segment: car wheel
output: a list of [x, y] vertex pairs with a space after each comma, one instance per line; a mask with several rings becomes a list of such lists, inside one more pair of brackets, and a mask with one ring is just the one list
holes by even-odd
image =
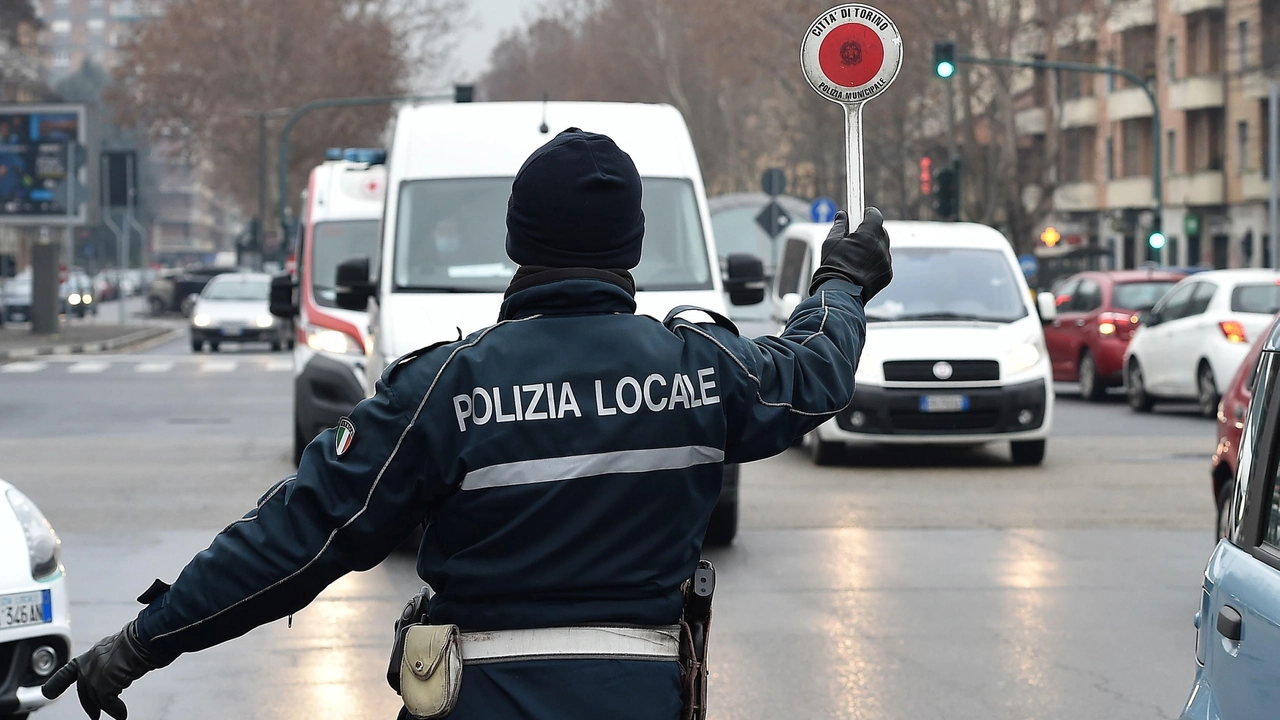
[[272, 352], [279, 352], [283, 349], [283, 345], [280, 339], [272, 342], [270, 347]]
[[192, 351], [196, 353], [202, 352], [204, 347], [204, 342], [199, 340], [192, 340], [191, 343]]
[[1046, 452], [1047, 440], [1017, 441], [1010, 442], [1012, 461], [1017, 465], [1026, 466], [1042, 464]]
[[1216, 383], [1212, 369], [1207, 362], [1202, 362], [1197, 377], [1197, 400], [1200, 412], [1202, 416], [1210, 418], [1216, 417], [1217, 409], [1220, 398], [1216, 387]]
[[1154, 401], [1145, 389], [1144, 376], [1139, 362], [1135, 359], [1131, 359], [1126, 372], [1126, 389], [1129, 405], [1135, 412], [1150, 412], [1154, 406]]
[[160, 316], [164, 314], [166, 310], [166, 306], [163, 300], [157, 297], [150, 297], [148, 300], [149, 311], [152, 316]]
[[218, 352], [220, 344], [218, 342], [210, 341], [209, 344], [209, 348], [211, 352]]
[[1231, 528], [1231, 520], [1232, 500], [1235, 490], [1234, 481], [1229, 480], [1221, 487], [1217, 500], [1217, 539], [1223, 539], [1229, 536]]
[[739, 503], [735, 501], [731, 503], [717, 504], [711, 516], [704, 538], [704, 546], [713, 547], [721, 547], [730, 545], [735, 537], [738, 528], [739, 512]]
[[814, 430], [809, 433], [806, 441], [811, 459], [816, 465], [825, 466], [838, 464], [843, 459], [844, 451], [844, 443], [825, 441], [819, 436], [818, 431]]
[[1096, 363], [1090, 351], [1086, 349], [1082, 353], [1079, 363], [1079, 371], [1078, 376], [1081, 394], [1084, 399], [1091, 401], [1101, 401], [1105, 395], [1105, 387], [1098, 379]]

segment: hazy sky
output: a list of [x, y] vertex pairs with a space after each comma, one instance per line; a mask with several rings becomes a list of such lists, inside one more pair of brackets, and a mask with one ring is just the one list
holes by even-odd
[[471, 24], [460, 35], [453, 63], [457, 76], [455, 80], [474, 79], [486, 69], [490, 53], [503, 31], [520, 24], [535, 10], [544, 4], [544, 0], [471, 0]]

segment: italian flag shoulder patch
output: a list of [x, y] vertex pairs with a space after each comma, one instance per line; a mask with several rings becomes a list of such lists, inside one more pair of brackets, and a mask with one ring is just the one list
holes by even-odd
[[335, 434], [335, 445], [336, 455], [340, 457], [350, 448], [354, 441], [356, 433], [354, 425], [347, 417], [343, 417], [340, 421]]

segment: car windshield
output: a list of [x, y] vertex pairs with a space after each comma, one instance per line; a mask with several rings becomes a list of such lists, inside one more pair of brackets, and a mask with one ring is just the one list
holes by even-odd
[[215, 278], [204, 290], [202, 298], [206, 300], [223, 301], [264, 301], [268, 299], [270, 291], [269, 280], [263, 279]]
[[[459, 178], [403, 182], [400, 188], [396, 230], [394, 284], [396, 291], [421, 292], [502, 292], [517, 269], [505, 253], [505, 216], [512, 178]], [[638, 290], [683, 290], [713, 288], [699, 211], [692, 184], [686, 180], [643, 178], [643, 206], [646, 226], [641, 264], [632, 271]]]
[[337, 266], [344, 260], [354, 256], [364, 256], [372, 259], [376, 253], [379, 224], [378, 220], [321, 221], [314, 225], [311, 240], [311, 288], [319, 304], [336, 308], [336, 291], [334, 285]]
[[1280, 310], [1280, 281], [1276, 282], [1240, 285], [1232, 291], [1231, 300], [1231, 308], [1233, 312], [1267, 314], [1274, 314]]
[[1150, 309], [1175, 285], [1176, 281], [1146, 281], [1142, 282], [1131, 282], [1116, 285], [1113, 292], [1112, 306], [1119, 309], [1138, 311]]
[[891, 283], [868, 304], [866, 312], [869, 321], [970, 320], [1006, 323], [1025, 317], [1027, 310], [1015, 276], [1004, 254], [997, 250], [962, 248], [902, 248], [893, 250], [894, 277]]

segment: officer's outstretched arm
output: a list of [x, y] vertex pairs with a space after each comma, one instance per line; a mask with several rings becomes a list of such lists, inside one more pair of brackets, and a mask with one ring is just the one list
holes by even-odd
[[346, 572], [369, 569], [386, 557], [427, 514], [427, 497], [423, 475], [430, 464], [424, 456], [424, 444], [413, 437], [419, 398], [401, 400], [381, 381], [375, 396], [360, 403], [340, 428], [325, 431], [305, 449], [297, 474], [272, 488], [255, 509], [223, 531], [186, 566], [170, 589], [152, 598], [137, 620], [138, 639], [158, 664], [184, 653], [212, 646], [303, 608], [323, 589]]
[[726, 407], [727, 437], [725, 462], [747, 462], [781, 453], [795, 440], [850, 404], [854, 391], [854, 374], [866, 338], [866, 322], [863, 304], [888, 285], [892, 277], [889, 243], [880, 212], [872, 207], [857, 230], [849, 234], [847, 215], [838, 213], [823, 250], [823, 259], [810, 287], [810, 295], [797, 306], [779, 337], [755, 338], [723, 337], [722, 342], [735, 362], [725, 368], [737, 386], [727, 393], [736, 406]]

